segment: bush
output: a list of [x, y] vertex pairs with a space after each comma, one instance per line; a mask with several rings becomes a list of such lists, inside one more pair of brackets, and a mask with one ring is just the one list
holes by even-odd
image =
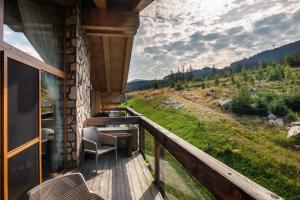
[[270, 104], [270, 112], [278, 116], [286, 116], [290, 111], [286, 104], [285, 103], [284, 99], [282, 98], [278, 98], [280, 99], [273, 100]]
[[255, 99], [254, 108], [254, 113], [260, 116], [266, 116], [268, 114], [269, 110], [269, 102], [265, 99], [267, 98], [261, 97], [257, 97], [259, 98]]
[[277, 66], [270, 68], [269, 72], [268, 73], [268, 80], [271, 81], [282, 81], [284, 78], [284, 68], [281, 66], [277, 65]]
[[285, 97], [286, 102], [289, 108], [296, 112], [300, 112], [300, 94], [292, 96], [289, 96]]
[[180, 82], [178, 82], [175, 86], [175, 90], [179, 91], [184, 89], [184, 85]]
[[252, 104], [254, 102], [250, 92], [248, 88], [244, 87], [240, 89], [237, 95], [232, 98], [232, 111], [239, 114], [253, 114], [254, 112], [254, 110]]
[[297, 117], [297, 113], [291, 111], [290, 110], [286, 116], [285, 115], [285, 120], [290, 122], [295, 121], [296, 121], [298, 116]]

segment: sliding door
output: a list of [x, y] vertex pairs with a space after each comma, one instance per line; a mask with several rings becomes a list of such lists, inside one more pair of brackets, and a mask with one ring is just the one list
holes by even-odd
[[8, 163], [8, 199], [21, 199], [25, 198], [26, 192], [39, 183], [39, 131], [39, 105], [39, 70], [33, 68], [15, 60], [8, 58], [7, 61], [7, 135]]

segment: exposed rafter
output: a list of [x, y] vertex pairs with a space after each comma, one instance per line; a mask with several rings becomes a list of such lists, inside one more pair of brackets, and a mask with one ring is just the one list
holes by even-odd
[[128, 37], [127, 40], [126, 44], [126, 48], [124, 64], [123, 80], [122, 87], [122, 93], [125, 93], [127, 83], [129, 68], [131, 55], [133, 43], [133, 37]]
[[76, 5], [76, 0], [53, 0], [54, 2], [63, 6], [68, 6], [72, 7]]
[[151, 3], [155, 0], [133, 0], [131, 6], [132, 12], [138, 13], [142, 11], [144, 9]]
[[94, 0], [94, 2], [99, 10], [107, 10], [107, 0]]
[[111, 92], [111, 56], [110, 43], [110, 39], [107, 37], [103, 37], [103, 44], [104, 56], [105, 66], [106, 80], [106, 84], [107, 92]]

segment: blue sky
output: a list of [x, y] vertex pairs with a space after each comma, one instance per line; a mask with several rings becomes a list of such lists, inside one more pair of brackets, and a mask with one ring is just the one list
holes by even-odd
[[174, 0], [156, 0], [140, 14], [140, 27], [135, 37], [129, 76], [129, 81], [135, 79], [148, 79], [161, 78], [170, 73], [170, 70], [177, 70], [178, 66], [187, 66], [191, 64], [194, 69], [199, 69], [205, 66], [211, 66], [214, 64], [217, 68], [221, 68], [235, 61], [255, 54], [259, 52], [286, 44], [300, 39], [300, 0], [182, 0], [178, 1]]

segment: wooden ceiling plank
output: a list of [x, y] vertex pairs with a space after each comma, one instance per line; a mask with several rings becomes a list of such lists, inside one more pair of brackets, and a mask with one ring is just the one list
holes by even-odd
[[97, 8], [100, 10], [107, 10], [107, 0], [94, 0], [94, 4], [95, 3]]
[[124, 34], [110, 33], [94, 33], [88, 32], [87, 31], [86, 36], [90, 36], [105, 37], [127, 37], [131, 35]]
[[83, 25], [80, 27], [86, 30], [91, 30], [106, 31], [106, 30], [111, 31], [122, 31], [131, 32], [135, 32], [135, 29], [131, 27], [123, 27], [107, 26], [97, 26], [87, 25]]
[[55, 2], [63, 6], [67, 6], [72, 7], [76, 5], [76, 1], [74, 0], [52, 0]]
[[133, 0], [131, 6], [132, 12], [137, 13], [141, 12], [144, 9], [155, 0]]
[[122, 87], [122, 93], [125, 94], [125, 93], [128, 77], [129, 68], [131, 56], [133, 43], [133, 37], [128, 37], [127, 40], [126, 44], [126, 48], [124, 64], [123, 80]]
[[106, 80], [107, 92], [111, 92], [111, 53], [110, 42], [110, 38], [105, 36], [104, 38], [103, 36], [103, 48], [104, 54], [105, 68]]

